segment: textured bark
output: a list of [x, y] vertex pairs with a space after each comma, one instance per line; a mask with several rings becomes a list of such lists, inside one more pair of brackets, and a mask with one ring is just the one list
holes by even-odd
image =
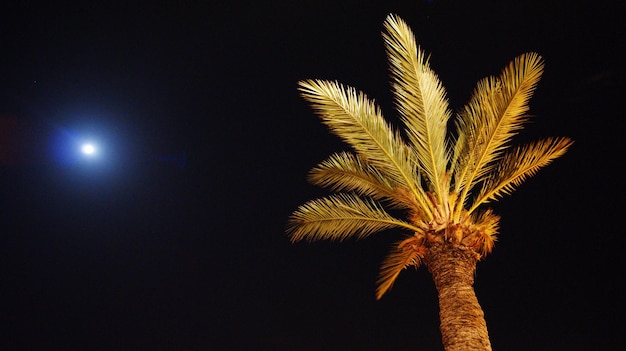
[[491, 350], [491, 345], [489, 339], [483, 312], [477, 300], [473, 287], [475, 270], [478, 257], [474, 251], [463, 246], [454, 246], [448, 243], [436, 243], [430, 247], [425, 257], [424, 261], [432, 275], [438, 292], [440, 309], [440, 328], [445, 351]]

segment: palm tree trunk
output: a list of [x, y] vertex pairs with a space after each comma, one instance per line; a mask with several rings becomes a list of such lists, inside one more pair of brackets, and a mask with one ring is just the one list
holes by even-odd
[[491, 350], [491, 345], [489, 339], [483, 312], [477, 300], [473, 287], [475, 270], [478, 256], [472, 249], [447, 243], [435, 243], [429, 249], [424, 259], [425, 263], [432, 275], [438, 292], [440, 309], [440, 328], [445, 351]]

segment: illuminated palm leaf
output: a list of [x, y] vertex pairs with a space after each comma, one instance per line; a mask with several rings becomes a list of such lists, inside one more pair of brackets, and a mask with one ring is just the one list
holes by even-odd
[[383, 199], [396, 206], [406, 208], [411, 205], [403, 202], [404, 198], [399, 196], [394, 190], [398, 185], [392, 184], [391, 180], [383, 175], [375, 168], [359, 157], [353, 154], [345, 152], [341, 152], [332, 155], [326, 160], [322, 162], [310, 171], [308, 179], [311, 183], [320, 186], [330, 188], [333, 192], [349, 191], [353, 191], [361, 195], [369, 196], [379, 200]]
[[477, 198], [469, 211], [470, 213], [481, 204], [498, 198], [514, 191], [524, 180], [533, 175], [541, 168], [549, 164], [553, 160], [563, 155], [572, 144], [571, 140], [567, 138], [547, 138], [547, 139], [535, 142], [525, 146], [517, 147], [506, 154], [493, 171], [489, 174]]
[[436, 75], [430, 68], [425, 54], [417, 47], [415, 38], [409, 27], [399, 18], [393, 15], [388, 17], [385, 26], [387, 33], [383, 33], [391, 68], [392, 89], [395, 97], [397, 110], [400, 114], [405, 125], [409, 140], [416, 151], [418, 160], [429, 181], [436, 191], [440, 201], [449, 192], [443, 181], [448, 161], [446, 138], [447, 123], [451, 114], [448, 108], [445, 89]]
[[314, 109], [333, 133], [353, 147], [357, 154], [391, 180], [395, 184], [400, 184], [412, 193], [424, 207], [424, 211], [428, 212], [426, 196], [417, 179], [417, 164], [413, 151], [403, 143], [398, 133], [393, 131], [384, 119], [379, 108], [361, 92], [357, 92], [354, 88], [344, 86], [338, 83], [319, 80], [307, 80], [299, 83], [302, 96], [311, 103]]
[[523, 123], [527, 121], [528, 102], [537, 85], [543, 71], [543, 62], [540, 56], [534, 53], [529, 53], [517, 57], [510, 65], [506, 67], [498, 78], [490, 77], [479, 82], [470, 101], [463, 110], [457, 123], [457, 133], [463, 137], [458, 138], [454, 154], [465, 154], [457, 159], [461, 164], [456, 168], [455, 189], [463, 194], [459, 198], [457, 210], [461, 209], [471, 188], [483, 180], [494, 168], [511, 138], [523, 127]]
[[385, 259], [382, 264], [377, 283], [376, 298], [379, 299], [390, 289], [398, 276], [403, 270], [411, 266], [419, 267], [422, 259], [426, 251], [426, 247], [423, 246], [423, 240], [416, 236], [412, 236], [395, 244], [392, 250]]
[[336, 240], [341, 241], [348, 238], [360, 239], [380, 231], [391, 228], [403, 228], [412, 231], [421, 230], [411, 224], [393, 217], [389, 214], [375, 201], [352, 194], [337, 194], [328, 197], [310, 201], [297, 209], [290, 218], [288, 225], [288, 232], [293, 242], [304, 240], [312, 241], [319, 240]]

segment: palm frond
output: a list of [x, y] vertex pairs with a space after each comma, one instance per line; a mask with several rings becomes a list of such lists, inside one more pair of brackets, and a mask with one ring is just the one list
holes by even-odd
[[446, 140], [447, 122], [451, 115], [448, 106], [445, 89], [434, 72], [430, 69], [427, 58], [422, 50], [417, 46], [415, 38], [411, 30], [405, 22], [395, 15], [389, 15], [385, 22], [386, 33], [383, 33], [388, 58], [390, 62], [392, 85], [396, 106], [405, 125], [409, 140], [417, 153], [417, 158], [422, 169], [435, 190], [440, 200], [449, 191], [442, 182], [448, 161], [448, 156]]
[[330, 188], [333, 192], [353, 191], [361, 195], [369, 196], [378, 200], [385, 199], [391, 204], [404, 208], [410, 208], [411, 203], [407, 203], [404, 196], [400, 196], [394, 190], [397, 186], [366, 161], [360, 157], [351, 153], [342, 152], [334, 154], [311, 170], [308, 176], [308, 180], [313, 184], [323, 187]]
[[299, 207], [290, 217], [287, 230], [292, 242], [304, 240], [312, 241], [321, 240], [335, 240], [340, 241], [350, 238], [360, 239], [368, 236], [373, 233], [392, 228], [403, 228], [413, 232], [421, 230], [408, 223], [393, 217], [389, 214], [375, 201], [367, 198], [362, 198], [354, 194], [346, 194], [342, 193], [310, 201]]
[[485, 211], [479, 212], [474, 212], [472, 215], [472, 221], [470, 228], [471, 236], [464, 238], [462, 243], [466, 246], [471, 247], [482, 256], [488, 255], [492, 251], [496, 241], [499, 228], [499, 223], [500, 217], [494, 214], [491, 209], [486, 209]]
[[543, 71], [543, 61], [537, 53], [527, 53], [516, 58], [506, 67], [498, 78], [491, 77], [484, 79], [479, 82], [469, 103], [465, 107], [457, 121], [457, 132], [461, 137], [457, 138], [454, 154], [467, 154], [456, 159], [461, 163], [456, 167], [455, 190], [462, 194], [459, 198], [457, 212], [466, 200], [469, 190], [494, 170], [495, 161], [501, 156], [511, 138], [521, 129], [527, 120], [528, 102], [537, 85]]
[[469, 210], [469, 214], [476, 209], [479, 205], [511, 193], [517, 187], [526, 179], [536, 174], [539, 169], [547, 165], [553, 160], [563, 155], [573, 143], [569, 138], [548, 138], [523, 146], [517, 147], [506, 154], [486, 179], [479, 194]]
[[420, 267], [421, 260], [426, 252], [426, 248], [423, 244], [423, 239], [415, 235], [396, 243], [391, 251], [385, 259], [382, 264], [377, 283], [376, 298], [379, 299], [389, 290], [390, 290], [401, 271], [410, 266]]
[[412, 150], [404, 143], [398, 133], [393, 131], [384, 119], [379, 108], [361, 92], [357, 92], [354, 88], [344, 86], [338, 83], [319, 80], [307, 80], [299, 83], [301, 95], [312, 104], [315, 111], [321, 116], [323, 123], [327, 125], [331, 131], [347, 143], [364, 159], [396, 184], [401, 184], [413, 193], [427, 214], [430, 214], [425, 193], [416, 179], [417, 167]]

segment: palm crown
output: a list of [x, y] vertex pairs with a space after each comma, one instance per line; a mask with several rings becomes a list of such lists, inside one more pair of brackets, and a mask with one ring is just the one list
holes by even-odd
[[330, 130], [350, 146], [352, 151], [333, 154], [310, 171], [309, 180], [314, 184], [329, 188], [337, 194], [307, 202], [296, 210], [290, 218], [287, 231], [292, 241], [308, 240], [360, 238], [390, 228], [401, 228], [410, 233], [397, 242], [383, 263], [378, 281], [377, 299], [389, 289], [400, 272], [408, 266], [418, 266], [432, 243], [445, 242], [470, 248], [482, 257], [492, 251], [500, 217], [480, 206], [510, 193], [527, 178], [565, 152], [572, 142], [567, 138], [548, 138], [513, 148], [509, 142], [528, 119], [528, 102], [543, 72], [543, 61], [537, 53], [528, 53], [515, 58], [498, 77], [485, 78], [478, 83], [469, 102], [455, 117], [455, 133], [447, 132], [448, 121], [453, 115], [449, 108], [444, 87], [429, 66], [428, 59], [418, 46], [410, 29], [398, 16], [390, 15], [386, 20], [383, 36], [390, 65], [392, 89], [396, 107], [404, 126], [401, 134], [386, 122], [378, 106], [363, 93], [339, 83], [320, 80], [307, 80], [299, 83], [300, 94], [308, 101]]

